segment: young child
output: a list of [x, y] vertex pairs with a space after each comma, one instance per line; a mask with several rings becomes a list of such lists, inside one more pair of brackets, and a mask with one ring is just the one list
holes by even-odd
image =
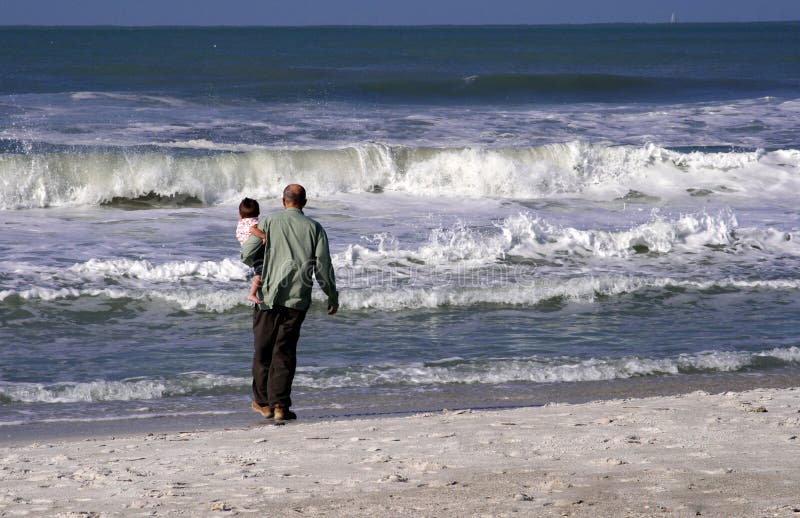
[[[256, 200], [248, 198], [244, 198], [239, 205], [239, 221], [236, 230], [236, 238], [242, 246], [246, 240], [252, 236], [259, 238], [264, 246], [266, 243], [266, 234], [257, 228], [258, 218], [260, 211], [259, 205]], [[261, 275], [263, 267], [263, 259], [259, 259], [252, 264], [256, 272], [252, 279], [249, 293], [247, 299], [251, 302], [258, 304], [263, 303], [257, 296], [257, 291], [261, 284]], [[262, 252], [258, 257], [264, 257]]]

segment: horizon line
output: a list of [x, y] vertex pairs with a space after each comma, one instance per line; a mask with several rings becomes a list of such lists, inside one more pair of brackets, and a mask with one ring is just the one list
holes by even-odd
[[132, 29], [159, 28], [447, 28], [470, 27], [534, 27], [557, 26], [584, 26], [639, 25], [734, 25], [757, 24], [787, 24], [800, 23], [800, 19], [795, 20], [762, 20], [740, 21], [692, 21], [672, 22], [668, 21], [648, 22], [561, 22], [539, 23], [480, 23], [386, 24], [309, 24], [302, 25], [294, 24], [135, 24], [131, 25], [119, 24], [29, 24], [25, 23], [13, 24], [0, 24], [0, 29], [11, 28], [109, 28]]

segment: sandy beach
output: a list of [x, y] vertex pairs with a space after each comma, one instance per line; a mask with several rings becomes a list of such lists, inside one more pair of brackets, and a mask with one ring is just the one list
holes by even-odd
[[800, 388], [714, 393], [695, 392], [683, 395], [489, 411], [458, 410], [399, 417], [289, 423], [279, 426], [255, 421], [247, 428], [84, 438], [0, 447], [0, 516], [139, 516], [162, 515], [214, 516], [274, 513], [304, 516], [796, 516], [800, 511]]

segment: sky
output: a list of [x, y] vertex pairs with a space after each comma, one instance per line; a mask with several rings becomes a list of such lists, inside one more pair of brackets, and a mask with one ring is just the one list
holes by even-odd
[[0, 0], [0, 25], [339, 25], [426, 25], [449, 24], [535, 24], [633, 22], [655, 23], [668, 21], [673, 11], [681, 22], [774, 21], [800, 20], [800, 0], [473, 0], [136, 0]]

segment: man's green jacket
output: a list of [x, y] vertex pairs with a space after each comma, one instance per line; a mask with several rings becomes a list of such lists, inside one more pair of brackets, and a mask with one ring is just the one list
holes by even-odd
[[[328, 298], [328, 306], [338, 306], [338, 294], [329, 249], [327, 234], [321, 225], [296, 208], [288, 208], [280, 212], [268, 215], [258, 223], [258, 228], [267, 234], [267, 242], [264, 248], [264, 265], [262, 273], [262, 286], [258, 293], [259, 298], [263, 301], [259, 309], [266, 310], [274, 306], [281, 306], [306, 311], [311, 303], [312, 286], [314, 276]], [[262, 249], [260, 238], [251, 235], [242, 246], [242, 260], [245, 264], [252, 265]]]

